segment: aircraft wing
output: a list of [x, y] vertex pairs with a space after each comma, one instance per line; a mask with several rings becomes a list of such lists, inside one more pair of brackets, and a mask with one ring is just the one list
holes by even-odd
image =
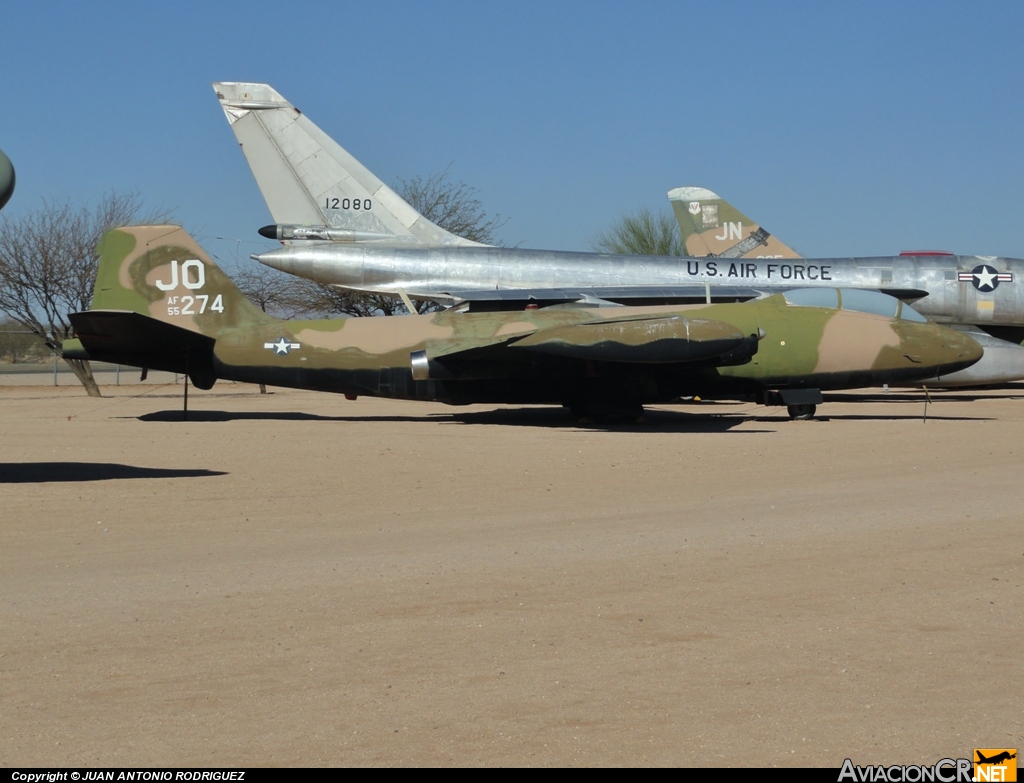
[[469, 303], [471, 310], [488, 310], [517, 309], [522, 306], [533, 304], [543, 307], [560, 304], [580, 303], [644, 305], [648, 304], [679, 303], [736, 302], [759, 298], [774, 292], [744, 287], [689, 285], [685, 286], [607, 286], [585, 287], [453, 290], [444, 293], [453, 304]]
[[539, 330], [511, 344], [511, 348], [571, 358], [630, 363], [668, 363], [701, 361], [723, 356], [752, 341], [756, 347], [757, 335], [747, 336], [736, 326], [722, 321], [676, 316], [654, 318], [626, 319], [551, 327]]
[[445, 378], [452, 370], [464, 373], [474, 363], [501, 362], [510, 350], [522, 359], [529, 353], [568, 358], [632, 364], [659, 364], [697, 362], [715, 360], [720, 364], [744, 363], [756, 352], [760, 334], [749, 335], [733, 324], [722, 321], [673, 315], [638, 315], [624, 307], [619, 318], [584, 316], [584, 311], [578, 311], [563, 322], [541, 328], [458, 341], [444, 341], [427, 347], [413, 363], [424, 368], [422, 377]]
[[[635, 306], [669, 304], [695, 304], [749, 301], [802, 286], [761, 288], [721, 285], [641, 286], [614, 286], [543, 288], [454, 290], [443, 292], [443, 296], [417, 294], [413, 296], [442, 300], [451, 305], [468, 304], [468, 309], [474, 311], [519, 309], [532, 304], [542, 307], [564, 304], [631, 305]], [[915, 301], [928, 295], [927, 290], [890, 288], [874, 289], [904, 301]]]

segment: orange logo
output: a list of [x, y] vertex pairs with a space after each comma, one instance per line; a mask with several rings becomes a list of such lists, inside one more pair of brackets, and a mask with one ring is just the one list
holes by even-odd
[[1017, 781], [1017, 749], [995, 748], [975, 748], [974, 753], [974, 773], [973, 780], [977, 783], [1008, 783]]

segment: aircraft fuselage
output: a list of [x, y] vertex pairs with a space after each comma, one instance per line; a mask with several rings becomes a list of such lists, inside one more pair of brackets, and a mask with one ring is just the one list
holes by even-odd
[[[925, 316], [939, 322], [1024, 326], [1024, 260], [1003, 257], [936, 255], [814, 259], [744, 259], [619, 256], [589, 253], [498, 248], [409, 248], [354, 246], [331, 242], [300, 242], [254, 256], [262, 264], [321, 282], [359, 290], [449, 301], [461, 291], [515, 289], [568, 289], [707, 286], [712, 294], [719, 285], [771, 291], [815, 286], [865, 288], [896, 292]], [[920, 299], [898, 293], [915, 290], [927, 293]]]

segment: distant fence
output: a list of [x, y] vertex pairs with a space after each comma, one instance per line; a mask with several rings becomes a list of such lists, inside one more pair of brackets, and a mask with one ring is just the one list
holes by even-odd
[[[12, 364], [0, 363], [0, 385], [50, 385], [78, 385], [79, 381], [68, 365], [55, 356], [52, 362], [29, 362]], [[96, 362], [91, 362], [92, 373], [100, 385], [134, 385], [140, 383], [180, 383], [183, 378], [179, 374], [149, 371], [146, 381], [141, 381], [141, 372], [139, 368]]]
[[[44, 357], [32, 356], [33, 351], [26, 347], [20, 352], [28, 358], [24, 361], [6, 362], [6, 356], [0, 355], [0, 385], [39, 385], [51, 383], [55, 386], [66, 385], [78, 385], [79, 381], [69, 366], [57, 356], [46, 357], [47, 350], [40, 339], [26, 342], [26, 346], [38, 341], [37, 351], [42, 346]], [[141, 384], [141, 369], [102, 362], [91, 362], [92, 371], [98, 384], [106, 385]], [[144, 383], [181, 383], [182, 377], [175, 373], [151, 372]], [[34, 337], [34, 333], [27, 330], [1, 329], [0, 334], [0, 345], [7, 335]], [[46, 376], [45, 380], [38, 376]]]

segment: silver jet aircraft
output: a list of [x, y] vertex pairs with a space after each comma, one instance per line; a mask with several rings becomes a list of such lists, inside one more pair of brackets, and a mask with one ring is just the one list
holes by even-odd
[[[772, 247], [767, 237], [703, 208], [698, 199], [687, 207], [699, 211], [703, 227], [731, 244], [715, 257], [670, 258], [490, 247], [457, 237], [424, 218], [268, 84], [222, 82], [212, 85], [275, 221], [259, 230], [261, 235], [280, 240], [284, 247], [252, 256], [267, 266], [324, 283], [352, 289], [434, 301], [471, 310], [521, 309], [525, 306], [643, 304], [745, 301], [778, 291], [817, 286], [874, 289], [911, 303], [925, 316], [940, 322], [1019, 328], [1024, 334], [1024, 290], [1014, 282], [1024, 275], [1023, 260], [986, 256], [907, 255], [864, 258], [740, 258], [759, 246]], [[973, 386], [1024, 377], [1024, 359], [1019, 360], [1008, 377], [1003, 368], [990, 375], [984, 359], [956, 381]]]

